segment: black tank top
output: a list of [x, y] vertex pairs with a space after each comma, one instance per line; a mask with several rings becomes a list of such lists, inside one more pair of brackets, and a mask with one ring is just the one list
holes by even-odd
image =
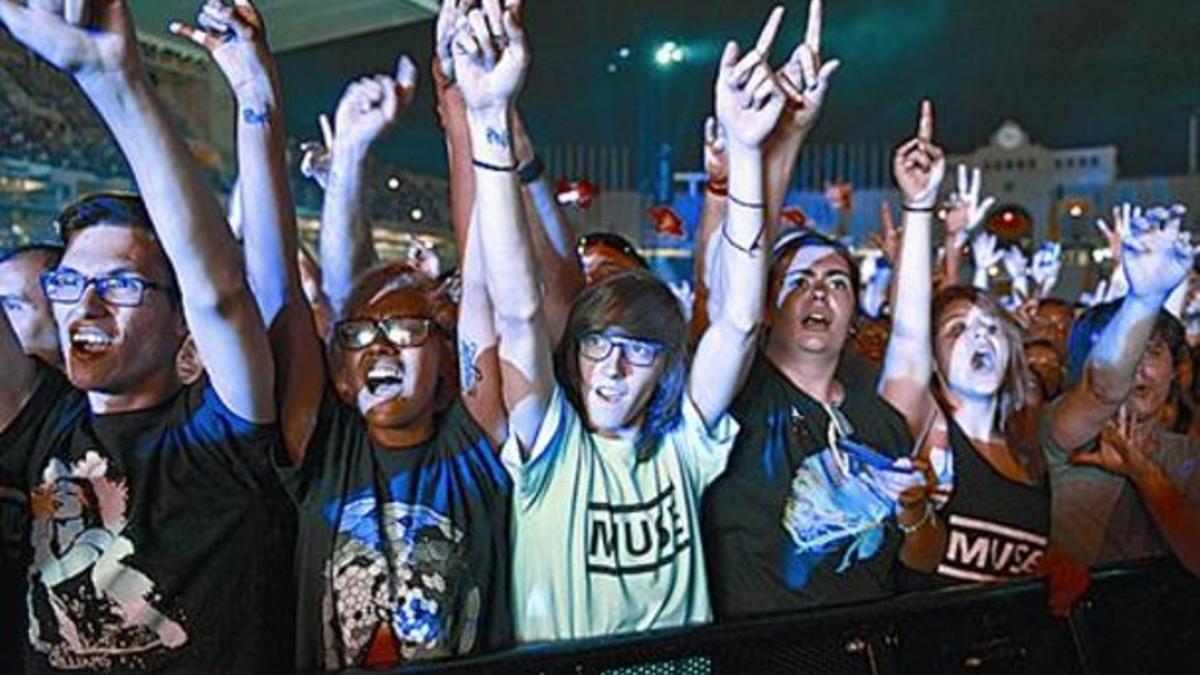
[[901, 567], [901, 585], [910, 589], [936, 587], [964, 583], [990, 583], [1028, 576], [1034, 573], [1045, 551], [1050, 530], [1051, 508], [1049, 485], [1044, 475], [1033, 486], [1009, 479], [1000, 473], [978, 452], [958, 425], [947, 415], [950, 450], [953, 458], [954, 488], [948, 501], [939, 512], [942, 523], [948, 530], [947, 548], [934, 574], [926, 575]]

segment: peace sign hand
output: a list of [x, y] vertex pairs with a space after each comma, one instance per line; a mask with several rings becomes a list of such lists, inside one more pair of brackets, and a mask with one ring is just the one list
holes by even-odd
[[783, 7], [776, 7], [769, 16], [754, 48], [742, 56], [736, 42], [729, 41], [721, 59], [716, 86], [716, 108], [718, 121], [725, 130], [731, 147], [758, 150], [767, 136], [776, 125], [784, 104], [784, 95], [767, 61], [771, 47], [777, 34], [784, 12]]

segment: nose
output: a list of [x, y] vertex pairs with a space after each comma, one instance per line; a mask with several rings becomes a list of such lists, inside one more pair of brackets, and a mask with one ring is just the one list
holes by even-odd
[[612, 378], [618, 378], [622, 376], [627, 372], [629, 365], [624, 353], [624, 348], [620, 345], [613, 345], [613, 348], [600, 364], [600, 369], [603, 374]]
[[89, 284], [84, 290], [78, 304], [85, 317], [94, 317], [99, 316], [107, 311], [107, 306], [98, 293], [94, 284]]

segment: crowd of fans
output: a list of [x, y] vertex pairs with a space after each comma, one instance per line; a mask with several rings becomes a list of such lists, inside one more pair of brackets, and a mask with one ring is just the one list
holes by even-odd
[[[698, 230], [694, 296], [686, 307], [627, 242], [611, 234], [574, 239], [516, 108], [531, 57], [518, 0], [445, 0], [437, 21], [432, 73], [449, 158], [451, 215], [460, 264], [451, 271], [428, 248], [380, 265], [364, 198], [369, 150], [411, 103], [418, 76], [413, 61], [348, 83], [322, 142], [305, 147], [302, 170], [322, 190], [318, 256], [299, 249], [278, 82], [261, 17], [248, 0], [205, 2], [194, 25], [172, 24], [172, 31], [206, 48], [229, 81], [237, 107], [238, 196], [225, 214], [145, 75], [126, 2], [22, 3], [2, 1], [0, 21], [17, 41], [70, 76], [122, 149], [140, 194], [91, 194], [65, 207], [55, 223], [62, 242], [12, 251], [0, 260], [0, 517], [0, 610], [6, 665], [43, 673], [73, 670], [260, 673], [391, 666], [475, 654], [523, 643], [639, 632], [879, 599], [905, 590], [1045, 577], [1051, 613], [1066, 616], [1086, 592], [1092, 565], [1167, 555], [1200, 573], [1200, 493], [1192, 371], [1193, 253], [1181, 208], [1119, 208], [1102, 226], [1116, 260], [1110, 279], [1077, 303], [1052, 299], [1060, 249], [1049, 244], [1028, 261], [976, 230], [991, 205], [977, 171], [947, 167], [930, 101], [922, 102], [913, 137], [897, 145], [892, 171], [902, 198], [898, 225], [886, 208], [877, 245], [864, 257], [820, 233], [776, 227], [797, 154], [817, 121], [838, 62], [821, 54], [821, 0], [812, 0], [804, 40], [781, 66], [771, 60], [784, 9], [773, 10], [751, 49], [730, 41], [720, 58], [706, 145], [709, 180]], [[1014, 287], [1002, 295], [988, 288], [989, 267], [1005, 264]], [[967, 250], [977, 272], [965, 284]]]

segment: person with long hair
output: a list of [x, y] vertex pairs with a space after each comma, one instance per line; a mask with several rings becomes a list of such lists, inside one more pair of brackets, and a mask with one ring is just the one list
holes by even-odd
[[[902, 586], [913, 587], [968, 582], [991, 582], [1032, 575], [1041, 570], [1050, 535], [1050, 496], [1045, 460], [1036, 441], [1036, 411], [1028, 405], [1030, 380], [1018, 324], [991, 296], [974, 288], [951, 286], [934, 296], [930, 258], [933, 212], [945, 168], [943, 151], [933, 143], [933, 106], [923, 103], [918, 136], [898, 148], [892, 168], [904, 198], [904, 233], [900, 256], [894, 322], [880, 383], [880, 393], [903, 414], [917, 442], [915, 463], [928, 474], [929, 486], [902, 494], [899, 524], [906, 537], [898, 555], [908, 573], [902, 573]], [[979, 554], [983, 551], [1005, 551], [1005, 555]]]
[[542, 302], [539, 278], [519, 197], [510, 112], [528, 66], [528, 47], [517, 13], [486, 2], [456, 36], [454, 68], [468, 111], [475, 171], [477, 225], [481, 233], [488, 288], [496, 306], [496, 323], [510, 433], [501, 456], [514, 482], [513, 529], [513, 616], [518, 641], [577, 638], [706, 622], [711, 616], [699, 523], [700, 496], [724, 468], [737, 426], [727, 412], [753, 353], [765, 287], [762, 143], [783, 110], [783, 97], [765, 60], [784, 14], [781, 7], [772, 12], [754, 50], [744, 53], [731, 41], [722, 57], [716, 87], [717, 111], [731, 139], [730, 213], [722, 235], [723, 275], [732, 295], [698, 344], [693, 367], [688, 369], [687, 332], [681, 308], [668, 286], [648, 273], [636, 270], [615, 273], [586, 288], [573, 304], [556, 360]]

